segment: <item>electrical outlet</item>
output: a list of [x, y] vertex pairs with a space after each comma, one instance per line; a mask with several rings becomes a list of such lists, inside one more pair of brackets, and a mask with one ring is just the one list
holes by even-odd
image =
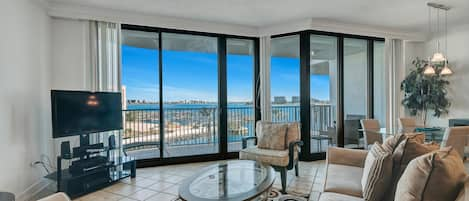
[[31, 162], [30, 165], [31, 167], [35, 167], [37, 164], [41, 164], [43, 162], [39, 161], [33, 161], [35, 162]]

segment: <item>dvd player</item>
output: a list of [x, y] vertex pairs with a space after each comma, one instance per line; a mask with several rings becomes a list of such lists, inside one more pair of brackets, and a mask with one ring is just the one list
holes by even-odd
[[106, 167], [110, 165], [111, 164], [105, 156], [97, 156], [87, 159], [80, 159], [82, 160], [73, 161], [72, 164], [69, 168], [70, 173], [75, 174], [80, 174]]

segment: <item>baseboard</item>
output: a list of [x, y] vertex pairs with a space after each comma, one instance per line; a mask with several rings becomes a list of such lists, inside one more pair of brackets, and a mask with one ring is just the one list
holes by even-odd
[[42, 178], [30, 186], [24, 191], [16, 196], [16, 201], [29, 201], [34, 199], [39, 193], [47, 188], [47, 187], [53, 182], [47, 179]]

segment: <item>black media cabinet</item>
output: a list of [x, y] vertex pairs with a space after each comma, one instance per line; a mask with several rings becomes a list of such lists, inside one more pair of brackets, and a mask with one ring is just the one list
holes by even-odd
[[[103, 147], [100, 149], [94, 149], [88, 152], [84, 155], [81, 153], [77, 154], [73, 153], [71, 158], [66, 159], [61, 156], [57, 156], [57, 171], [46, 176], [46, 178], [53, 180], [57, 182], [57, 191], [65, 193], [72, 198], [72, 199], [103, 188], [109, 186], [122, 179], [127, 177], [136, 178], [136, 162], [135, 158], [128, 156], [118, 147], [116, 148]], [[62, 161], [68, 161], [69, 163], [84, 162], [88, 160], [101, 159], [101, 162], [91, 167], [79, 172], [70, 170], [71, 168], [62, 169]], [[79, 146], [73, 149], [76, 150], [81, 148]]]

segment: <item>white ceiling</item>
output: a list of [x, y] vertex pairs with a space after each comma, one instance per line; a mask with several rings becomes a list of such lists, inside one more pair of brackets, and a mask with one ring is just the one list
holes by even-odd
[[[429, 0], [313, 0], [49, 0], [49, 3], [61, 3], [134, 12], [207, 21], [244, 25], [248, 26], [259, 27], [295, 20], [308, 18], [334, 21], [353, 24], [379, 27], [411, 32], [420, 31], [427, 27], [428, 17], [426, 4]], [[450, 25], [465, 23], [469, 23], [469, 0], [435, 0], [436, 3], [442, 3], [451, 7], [448, 17]]]

